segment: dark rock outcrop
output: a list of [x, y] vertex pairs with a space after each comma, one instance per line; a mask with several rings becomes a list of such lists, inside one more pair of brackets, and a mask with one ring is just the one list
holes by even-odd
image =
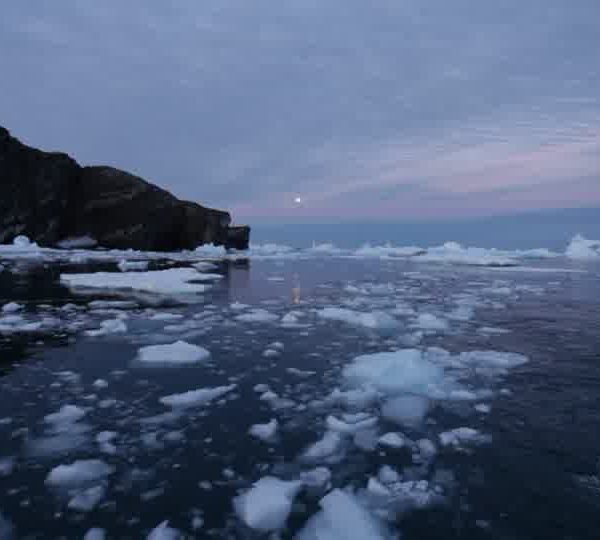
[[168, 192], [134, 175], [109, 167], [82, 167], [66, 154], [45, 152], [26, 146], [16, 139], [4, 128], [0, 127], [0, 244], [9, 242], [19, 235], [25, 235], [42, 246], [56, 246], [66, 239], [92, 237], [101, 247], [161, 251], [171, 251], [194, 248], [202, 244], [209, 243], [239, 249], [247, 249], [250, 227], [230, 227], [231, 219], [229, 213], [204, 207], [196, 203], [180, 200]]

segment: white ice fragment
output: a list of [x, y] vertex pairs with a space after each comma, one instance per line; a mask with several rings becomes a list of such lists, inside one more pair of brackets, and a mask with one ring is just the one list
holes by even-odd
[[402, 434], [395, 432], [389, 432], [379, 437], [378, 441], [380, 445], [392, 448], [400, 448], [404, 447], [406, 443], [405, 439]]
[[433, 332], [440, 331], [446, 331], [449, 327], [447, 321], [433, 314], [427, 313], [423, 313], [418, 316], [413, 325], [415, 327], [425, 331], [429, 331]]
[[136, 271], [146, 271], [149, 265], [149, 261], [135, 261], [123, 259], [123, 260], [119, 261], [118, 266], [119, 270], [123, 272]]
[[268, 423], [262, 424], [256, 424], [250, 427], [249, 434], [254, 437], [266, 442], [272, 442], [275, 437], [277, 433], [278, 427], [278, 421], [275, 419], [271, 419]]
[[151, 316], [150, 315], [150, 320], [162, 321], [166, 321], [177, 320], [184, 318], [183, 314], [177, 313], [161, 312], [163, 313], [156, 313]]
[[92, 385], [94, 387], [97, 389], [104, 389], [108, 387], [108, 382], [104, 379], [96, 379]]
[[305, 378], [310, 377], [316, 374], [316, 373], [317, 372], [313, 371], [302, 370], [295, 368], [291, 367], [293, 368], [287, 368], [286, 371], [291, 374], [297, 376], [301, 378]]
[[353, 434], [359, 431], [372, 428], [377, 424], [378, 420], [376, 417], [368, 417], [352, 423], [343, 421], [330, 414], [326, 419], [326, 426], [328, 430], [348, 434]]
[[93, 529], [89, 529], [85, 535], [83, 540], [105, 540], [106, 538], [106, 533], [104, 529], [98, 528], [91, 528]]
[[483, 414], [487, 414], [491, 412], [491, 406], [487, 404], [481, 403], [477, 403], [474, 407], [476, 411], [481, 413]]
[[343, 443], [343, 437], [339, 432], [333, 431], [326, 431], [322, 438], [308, 447], [302, 454], [301, 459], [308, 461], [323, 461], [336, 455], [339, 451]]
[[85, 331], [85, 335], [92, 337], [98, 337], [106, 335], [113, 334], [123, 333], [127, 332], [127, 326], [122, 320], [117, 318], [103, 321], [100, 324], [100, 328], [92, 330]]
[[388, 331], [396, 329], [399, 325], [398, 321], [384, 312], [376, 311], [368, 313], [359, 312], [343, 308], [327, 307], [318, 311], [317, 315], [321, 318], [328, 320], [332, 320], [376, 330]]
[[258, 308], [246, 313], [236, 316], [235, 319], [240, 322], [257, 323], [268, 323], [273, 322], [278, 320], [278, 316], [266, 310]]
[[4, 304], [1, 311], [5, 314], [11, 313], [15, 313], [24, 309], [24, 306], [15, 302], [10, 302], [5, 304]]
[[326, 467], [321, 466], [308, 471], [304, 471], [300, 473], [300, 479], [306, 487], [324, 489], [329, 485], [332, 475], [331, 470]]
[[174, 394], [162, 397], [159, 401], [163, 404], [175, 408], [182, 408], [195, 407], [205, 405], [213, 400], [222, 396], [236, 388], [236, 384], [231, 385], [211, 388], [202, 388], [178, 394]]
[[69, 509], [81, 512], [89, 512], [95, 508], [102, 500], [106, 493], [106, 487], [103, 485], [98, 485], [83, 490], [79, 492], [69, 501], [68, 506]]
[[336, 488], [320, 501], [321, 511], [311, 518], [297, 536], [296, 540], [382, 540], [392, 538], [382, 523], [362, 506], [356, 497]]
[[48, 423], [56, 427], [61, 425], [75, 423], [86, 415], [86, 410], [75, 405], [68, 404], [62, 406], [57, 412], [46, 415], [43, 419]]
[[590, 260], [600, 258], [600, 240], [590, 240], [578, 234], [571, 241], [565, 253], [568, 258], [576, 260]]
[[457, 447], [466, 444], [481, 444], [489, 441], [489, 437], [485, 436], [475, 429], [467, 427], [462, 427], [441, 433], [439, 436], [442, 446], [453, 446]]
[[169, 521], [164, 521], [156, 527], [146, 536], [146, 540], [179, 540], [183, 537], [179, 530], [169, 527]]
[[55, 487], [64, 488], [68, 489], [82, 487], [90, 483], [102, 480], [114, 472], [114, 468], [103, 461], [94, 459], [88, 460], [79, 460], [67, 465], [60, 465], [51, 470], [45, 479], [46, 484]]
[[139, 349], [136, 360], [140, 363], [145, 365], [166, 366], [177, 366], [195, 364], [204, 362], [210, 358], [210, 352], [202, 347], [181, 340], [170, 344], [144, 346]]
[[302, 481], [283, 481], [277, 478], [268, 476], [257, 481], [251, 489], [234, 499], [234, 507], [238, 516], [248, 527], [261, 532], [267, 532], [280, 530], [284, 527], [292, 508], [293, 500], [302, 487]]
[[400, 425], [412, 427], [416, 427], [420, 425], [424, 419], [429, 409], [429, 401], [426, 397], [415, 395], [404, 395], [387, 400], [382, 407], [382, 413], [385, 419]]
[[100, 272], [85, 274], [61, 274], [60, 279], [61, 283], [73, 290], [83, 292], [101, 290], [128, 291], [140, 291], [162, 295], [204, 293], [209, 286], [192, 282], [198, 279], [198, 272], [192, 268], [170, 268], [172, 269], [142, 272], [128, 272], [122, 273]]
[[372, 387], [386, 394], [392, 395], [408, 392], [424, 395], [430, 395], [436, 386], [444, 382], [444, 374], [443, 369], [429, 361], [418, 349], [403, 349], [392, 352], [385, 352], [363, 355], [354, 358], [352, 362], [343, 369], [343, 375], [348, 382], [356, 386], [365, 385]]

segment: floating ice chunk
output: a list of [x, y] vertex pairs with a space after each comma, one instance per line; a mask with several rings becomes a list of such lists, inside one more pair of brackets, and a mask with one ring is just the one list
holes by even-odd
[[118, 268], [123, 272], [136, 271], [146, 271], [149, 265], [149, 261], [134, 261], [122, 259], [118, 264]]
[[165, 405], [176, 408], [184, 408], [202, 406], [230, 392], [237, 387], [236, 383], [231, 385], [211, 388], [202, 388], [178, 394], [173, 394], [160, 398], [160, 402]]
[[[358, 388], [345, 391], [342, 391], [336, 388], [331, 394], [330, 398], [333, 402], [338, 403], [350, 408], [356, 408], [361, 409], [371, 406], [379, 397], [377, 390], [369, 387], [362, 388]], [[360, 380], [356, 379], [356, 383], [360, 384]]]
[[262, 356], [266, 358], [270, 358], [277, 357], [281, 355], [281, 352], [278, 350], [269, 348], [264, 351], [263, 350]]
[[258, 308], [260, 309], [255, 309], [247, 313], [242, 314], [235, 317], [235, 320], [242, 322], [257, 323], [268, 323], [277, 321], [279, 318], [278, 316], [266, 310]]
[[316, 372], [314, 371], [308, 371], [302, 370], [295, 368], [287, 368], [286, 371], [291, 374], [297, 376], [301, 378], [307, 378], [312, 376], [316, 374]]
[[474, 266], [490, 266], [495, 267], [518, 266], [518, 261], [504, 253], [492, 249], [474, 248], [470, 247], [466, 248], [455, 242], [448, 242], [441, 246], [427, 249], [427, 253], [416, 259], [425, 262], [436, 262]]
[[66, 238], [62, 240], [57, 243], [57, 247], [64, 249], [80, 249], [91, 248], [95, 247], [99, 243], [95, 239], [90, 236], [86, 235], [87, 236], [78, 237]]
[[104, 389], [108, 387], [109, 386], [108, 382], [104, 379], [96, 379], [92, 385], [94, 388], [99, 389]]
[[309, 471], [304, 471], [300, 473], [300, 479], [306, 487], [311, 488], [326, 489], [330, 483], [332, 475], [331, 470], [326, 467], [317, 467]]
[[24, 309], [24, 306], [15, 302], [10, 302], [8, 303], [3, 305], [1, 312], [5, 314], [11, 313], [15, 313]]
[[311, 518], [297, 536], [295, 540], [378, 540], [391, 539], [392, 537], [381, 522], [364, 508], [355, 496], [336, 488], [320, 501], [321, 511]]
[[83, 487], [88, 484], [103, 480], [114, 472], [114, 468], [103, 461], [94, 459], [88, 460], [79, 460], [67, 465], [60, 465], [51, 470], [46, 478], [45, 483], [53, 487], [64, 488], [69, 489]]
[[281, 530], [285, 525], [291, 511], [293, 500], [302, 487], [302, 481], [283, 481], [277, 478], [268, 476], [257, 481], [251, 489], [234, 499], [234, 507], [238, 516], [248, 527], [261, 532], [267, 532]]
[[359, 431], [372, 428], [377, 424], [378, 420], [376, 417], [368, 417], [364, 419], [361, 419], [355, 422], [346, 422], [339, 419], [332, 415], [329, 415], [326, 419], [326, 426], [328, 430], [348, 434], [353, 434]]
[[528, 358], [525, 356], [517, 353], [513, 353], [492, 351], [471, 351], [469, 352], [464, 352], [459, 355], [459, 361], [465, 365], [482, 367], [501, 368], [511, 368], [520, 366], [528, 362]]
[[106, 533], [104, 529], [98, 528], [91, 528], [93, 529], [89, 529], [85, 535], [83, 540], [106, 540]]
[[117, 437], [117, 433], [113, 431], [101, 431], [96, 436], [96, 441], [100, 447], [101, 451], [106, 454], [112, 455], [116, 454], [117, 449], [116, 448], [112, 441]]
[[391, 495], [391, 491], [385, 486], [377, 479], [373, 477], [368, 479], [367, 490], [370, 494], [377, 496], [389, 497]]
[[204, 244], [196, 248], [194, 252], [195, 254], [211, 258], [224, 258], [227, 252], [224, 246], [219, 246], [212, 244]]
[[55, 427], [62, 425], [74, 423], [78, 421], [86, 415], [86, 410], [76, 405], [67, 404], [62, 406], [57, 412], [46, 415], [44, 419], [47, 423], [51, 424]]
[[146, 540], [179, 540], [183, 538], [182, 534], [179, 530], [169, 527], [169, 521], [164, 521], [156, 527], [147, 535]]
[[600, 258], [600, 240], [591, 240], [587, 239], [581, 235], [576, 235], [571, 241], [566, 250], [566, 256], [571, 259], [578, 260], [588, 260]]
[[95, 508], [102, 500], [105, 496], [106, 492], [106, 487], [103, 485], [98, 485], [83, 490], [78, 493], [69, 501], [68, 506], [69, 509], [81, 512], [89, 512]]
[[392, 246], [389, 243], [381, 246], [372, 246], [369, 244], [365, 244], [354, 252], [354, 256], [362, 258], [380, 258], [384, 259], [402, 257], [411, 257], [426, 253], [423, 248], [413, 246], [399, 247]]
[[[0, 457], [0, 477], [6, 477], [11, 475], [14, 469], [15, 461], [14, 457]], [[0, 538], [1, 540], [1, 535]]]
[[413, 349], [404, 349], [393, 352], [384, 352], [359, 356], [343, 369], [343, 375], [350, 384], [371, 386], [386, 394], [396, 394], [410, 392], [415, 394], [430, 395], [434, 390], [436, 386], [444, 382], [444, 374], [443, 369], [427, 360], [419, 350]]
[[413, 325], [415, 327], [427, 331], [444, 331], [448, 330], [449, 326], [446, 320], [440, 318], [433, 314], [427, 313], [423, 313], [418, 316]]
[[478, 332], [482, 334], [489, 335], [501, 335], [510, 333], [511, 331], [506, 329], [494, 327], [485, 326], [478, 329]]
[[276, 419], [271, 419], [268, 423], [264, 424], [256, 424], [250, 427], [249, 434], [254, 437], [266, 442], [272, 442], [275, 437], [277, 433], [278, 427], [278, 423]]
[[397, 471], [388, 465], [383, 465], [380, 469], [378, 473], [378, 480], [382, 483], [387, 485], [399, 482], [401, 477]]
[[144, 365], [167, 366], [176, 366], [196, 364], [207, 361], [210, 357], [210, 352], [204, 348], [197, 345], [191, 344], [181, 340], [170, 344], [154, 345], [142, 347], [138, 350], [136, 361]]
[[172, 269], [132, 273], [130, 272], [120, 273], [100, 272], [85, 274], [61, 274], [60, 279], [61, 283], [76, 292], [93, 292], [99, 290], [130, 291], [139, 291], [161, 295], [204, 293], [209, 286], [193, 282], [198, 280], [199, 273], [194, 268], [172, 268]]
[[309, 446], [302, 454], [301, 459], [308, 461], [326, 461], [336, 456], [342, 447], [344, 439], [340, 433], [335, 431], [327, 431], [320, 440]]
[[222, 279], [225, 277], [221, 274], [215, 273], [209, 273], [201, 272], [196, 276], [195, 280], [202, 281], [217, 281]]
[[127, 327], [125, 323], [120, 319], [112, 319], [100, 322], [100, 328], [93, 330], [89, 330], [85, 332], [85, 335], [92, 337], [98, 337], [106, 335], [113, 334], [123, 333], [127, 332]]
[[393, 432], [389, 432], [378, 438], [378, 443], [383, 446], [397, 449], [406, 446], [406, 441], [403, 435], [399, 433]]
[[429, 400], [423, 396], [411, 395], [407, 395], [394, 398], [385, 402], [382, 408], [382, 413], [385, 419], [400, 425], [415, 427], [419, 426], [423, 421], [429, 409]]
[[444, 432], [439, 435], [441, 446], [452, 446], [456, 447], [468, 444], [481, 444], [489, 441], [489, 436], [484, 435], [475, 429], [467, 427], [462, 427]]
[[399, 325], [398, 321], [389, 315], [383, 312], [376, 311], [369, 313], [358, 312], [344, 308], [328, 307], [318, 311], [317, 314], [320, 318], [342, 322], [356, 326], [361, 326], [366, 328], [387, 331], [396, 329]]
[[248, 304], [244, 304], [239, 302], [234, 302], [230, 304], [230, 309], [231, 309], [235, 311], [241, 311], [249, 308], [250, 307]]
[[478, 412], [482, 413], [483, 414], [487, 414], [491, 412], [491, 406], [487, 404], [481, 403], [474, 405], [474, 409]]
[[164, 312], [162, 313], [157, 313], [153, 314], [150, 318], [150, 320], [163, 321], [169, 321], [182, 319], [184, 317], [183, 314], [175, 313]]

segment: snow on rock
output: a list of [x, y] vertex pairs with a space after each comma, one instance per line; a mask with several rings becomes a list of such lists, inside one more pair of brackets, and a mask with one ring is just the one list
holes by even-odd
[[180, 340], [170, 344], [154, 345], [142, 347], [138, 350], [136, 361], [141, 364], [148, 366], [176, 366], [197, 364], [207, 361], [210, 357], [210, 352], [203, 347]]
[[179, 530], [169, 527], [169, 521], [164, 521], [156, 527], [146, 536], [146, 540], [179, 540], [183, 538], [182, 534]]
[[275, 437], [277, 433], [278, 427], [278, 421], [275, 419], [271, 419], [268, 423], [262, 424], [255, 424], [249, 428], [249, 434], [254, 437], [266, 442], [271, 442]]
[[285, 525], [292, 508], [293, 500], [303, 486], [302, 481], [284, 481], [274, 477], [267, 476], [260, 479], [246, 492], [234, 499], [234, 506], [237, 516], [251, 529], [262, 532], [267, 532], [281, 530]]
[[449, 446], [458, 447], [467, 444], [480, 444], [489, 442], [489, 436], [484, 435], [475, 429], [467, 427], [462, 427], [444, 432], [439, 435], [441, 446]]
[[367, 511], [355, 496], [339, 489], [335, 489], [327, 495], [320, 501], [321, 511], [311, 518], [297, 536], [295, 540], [378, 540], [391, 539], [392, 537], [381, 521]]
[[581, 235], [576, 235], [571, 241], [565, 253], [568, 258], [576, 260], [588, 260], [600, 258], [600, 240], [591, 240], [587, 239]]
[[207, 285], [192, 282], [198, 280], [199, 272], [192, 268], [170, 268], [172, 269], [141, 272], [127, 272], [121, 273], [101, 272], [82, 274], [61, 274], [60, 279], [61, 283], [75, 292], [94, 292], [100, 290], [127, 291], [138, 291], [162, 295], [203, 293], [208, 289]]
[[182, 408], [195, 407], [205, 405], [214, 400], [230, 392], [237, 387], [236, 383], [231, 385], [211, 388], [202, 388], [182, 393], [165, 396], [160, 398], [159, 401], [163, 404], [175, 408]]
[[356, 326], [360, 326], [371, 329], [380, 330], [395, 330], [399, 325], [398, 321], [389, 315], [383, 312], [376, 311], [368, 313], [359, 312], [343, 308], [331, 307], [327, 307], [318, 311], [317, 314], [322, 319], [338, 321]]
[[398, 394], [408, 392], [423, 395], [431, 395], [444, 380], [444, 372], [442, 368], [429, 361], [422, 352], [416, 349], [403, 349], [392, 352], [383, 352], [358, 356], [348, 365], [342, 371], [344, 378], [352, 385], [358, 386], [363, 385], [372, 387], [386, 394]]
[[114, 472], [115, 469], [101, 460], [93, 459], [87, 460], [79, 460], [67, 465], [60, 465], [51, 470], [47, 476], [45, 482], [48, 485], [53, 487], [70, 489], [83, 487], [88, 484], [103, 480]]

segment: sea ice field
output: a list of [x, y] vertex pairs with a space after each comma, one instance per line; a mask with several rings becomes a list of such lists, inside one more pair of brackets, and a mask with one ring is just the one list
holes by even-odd
[[367, 245], [353, 250], [322, 243], [306, 249], [272, 244], [252, 246], [247, 252], [228, 252], [212, 246], [176, 253], [41, 248], [22, 237], [0, 248], [0, 538], [163, 539], [211, 538], [327, 540], [414, 539], [598, 539], [600, 531], [600, 242], [576, 236], [561, 253], [543, 249], [508, 251], [465, 247], [452, 242], [433, 248]]

